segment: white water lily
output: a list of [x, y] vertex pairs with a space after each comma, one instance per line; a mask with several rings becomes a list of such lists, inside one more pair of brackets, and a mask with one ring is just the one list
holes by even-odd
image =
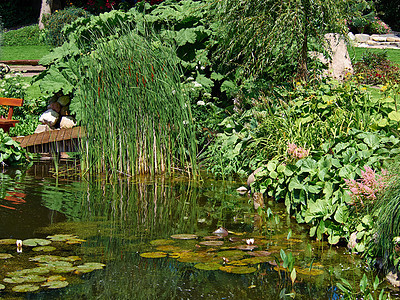
[[200, 99], [197, 103], [197, 105], [201, 106], [205, 105], [205, 102], [201, 100]]
[[201, 84], [196, 81], [193, 82], [195, 88], [196, 87], [202, 87], [202, 84]]

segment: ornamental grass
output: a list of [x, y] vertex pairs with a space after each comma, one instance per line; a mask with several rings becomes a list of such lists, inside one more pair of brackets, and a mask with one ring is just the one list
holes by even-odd
[[80, 74], [85, 74], [75, 96], [81, 106], [81, 120], [87, 134], [83, 144], [84, 153], [82, 159], [84, 170], [97, 173], [133, 175], [144, 174], [156, 174], [178, 170], [192, 174], [196, 173], [196, 151], [195, 134], [192, 122], [190, 103], [180, 83], [181, 71], [178, 66], [178, 59], [173, 45], [166, 44], [153, 33], [146, 30], [139, 31], [125, 28], [115, 33], [116, 38], [111, 40], [100, 37], [94, 37], [93, 51], [82, 58], [79, 64]]

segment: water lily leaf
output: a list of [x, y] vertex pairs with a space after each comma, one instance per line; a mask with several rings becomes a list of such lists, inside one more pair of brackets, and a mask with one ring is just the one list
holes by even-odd
[[214, 270], [218, 270], [221, 266], [220, 264], [214, 263], [199, 263], [194, 266], [194, 267], [201, 270], [207, 270], [209, 271]]
[[81, 244], [81, 243], [86, 241], [87, 240], [76, 238], [72, 238], [74, 239], [69, 239], [65, 242], [68, 244]]
[[27, 239], [23, 241], [23, 245], [26, 246], [35, 247], [39, 245], [42, 246], [50, 245], [51, 241], [43, 239]]
[[223, 238], [222, 236], [213, 235], [211, 236], [206, 236], [202, 238], [205, 240], [213, 241], [215, 240], [219, 240]]
[[56, 281], [62, 281], [66, 280], [66, 278], [60, 275], [53, 275], [47, 278], [47, 282]]
[[72, 262], [76, 261], [81, 260], [81, 257], [77, 256], [69, 256], [67, 257], [61, 257], [61, 260], [65, 261]]
[[175, 243], [175, 241], [168, 239], [158, 239], [150, 241], [150, 244], [153, 246], [158, 246], [169, 245]]
[[68, 234], [56, 234], [58, 235], [47, 236], [46, 238], [56, 242], [63, 242], [72, 239], [77, 239], [78, 237], [79, 236]]
[[222, 257], [228, 258], [230, 259], [234, 259], [238, 258], [239, 259], [246, 255], [245, 254], [243, 251], [237, 250], [228, 250], [224, 251], [221, 251], [217, 253], [217, 256]]
[[94, 262], [86, 262], [88, 263], [84, 263], [83, 265], [77, 267], [84, 267], [96, 269], [103, 269], [106, 265], [102, 263]]
[[181, 248], [176, 246], [170, 245], [163, 245], [156, 247], [156, 250], [164, 252], [179, 252], [179, 250], [183, 250]]
[[40, 266], [44, 267], [48, 266], [49, 267], [71, 267], [73, 266], [72, 263], [65, 261], [51, 261], [47, 263], [41, 263]]
[[24, 281], [25, 280], [21, 277], [14, 277], [10, 278], [4, 278], [3, 281], [7, 283], [23, 283]]
[[0, 284], [0, 290], [6, 289], [4, 288], [6, 287], [2, 284]]
[[236, 247], [236, 249], [244, 251], [251, 251], [259, 247], [256, 245], [240, 245]]
[[57, 273], [70, 273], [76, 270], [76, 268], [75, 267], [61, 266], [52, 266], [51, 269], [52, 272]]
[[44, 277], [36, 274], [32, 274], [28, 275], [19, 277], [25, 281], [22, 282], [33, 283], [42, 282], [47, 280], [48, 279]]
[[50, 271], [48, 267], [37, 267], [35, 268], [25, 269], [7, 273], [7, 276], [14, 277], [18, 276], [22, 276], [26, 275], [31, 274], [41, 275], [49, 273]]
[[177, 234], [170, 236], [175, 239], [180, 239], [185, 240], [196, 239], [198, 236], [194, 234]]
[[257, 269], [253, 267], [235, 266], [223, 266], [219, 268], [221, 269], [220, 270], [225, 272], [237, 274], [247, 274], [255, 272]]
[[263, 251], [253, 251], [251, 252], [250, 252], [247, 254], [253, 256], [258, 257], [266, 257], [271, 255], [272, 253], [273, 252]]
[[232, 261], [229, 261], [228, 263], [229, 265], [240, 266], [245, 266], [249, 264], [245, 262], [244, 262], [241, 260], [236, 260]]
[[30, 284], [25, 284], [27, 285], [20, 285], [13, 287], [12, 291], [13, 290], [15, 292], [33, 292], [38, 290], [39, 288], [39, 286]]
[[0, 253], [0, 259], [8, 259], [13, 257], [13, 255], [6, 253]]
[[199, 243], [199, 244], [206, 246], [221, 246], [225, 243], [222, 241], [204, 241]]
[[167, 253], [163, 252], [148, 252], [144, 253], [141, 253], [140, 256], [144, 258], [162, 258], [167, 256]]
[[50, 289], [54, 289], [63, 288], [69, 285], [67, 281], [49, 281], [43, 284], [42, 283], [42, 287], [46, 287]]
[[59, 256], [47, 255], [39, 255], [28, 259], [31, 261], [41, 262], [45, 262], [43, 263], [58, 261], [62, 259], [63, 258]]
[[75, 274], [89, 273], [97, 269], [93, 268], [92, 268], [88, 266], [80, 265], [82, 266], [78, 266], [75, 270]]
[[267, 262], [272, 258], [269, 257], [265, 257], [262, 256], [258, 257], [247, 258], [240, 260], [244, 263], [249, 264], [257, 264]]
[[36, 247], [32, 248], [33, 251], [40, 252], [38, 251], [50, 252], [56, 250], [56, 248], [52, 246], [38, 246], [40, 247]]
[[15, 245], [17, 240], [15, 239], [0, 239], [0, 245]]

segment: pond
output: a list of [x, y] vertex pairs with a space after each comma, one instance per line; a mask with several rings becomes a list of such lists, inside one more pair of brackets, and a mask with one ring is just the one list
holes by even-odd
[[[114, 185], [99, 179], [88, 182], [74, 176], [75, 162], [59, 166], [59, 177], [54, 176], [52, 163], [38, 163], [25, 172], [10, 169], [1, 174], [0, 217], [0, 289], [0, 299], [13, 299], [17, 297], [33, 299], [244, 299], [278, 299], [293, 294], [296, 299], [340, 299], [340, 291], [335, 285], [343, 277], [356, 286], [368, 268], [357, 255], [350, 254], [345, 247], [330, 246], [324, 241], [316, 242], [308, 237], [308, 227], [300, 225], [285, 212], [284, 206], [268, 201], [269, 213], [261, 216], [255, 213], [251, 199], [248, 195], [240, 195], [236, 190], [242, 183], [206, 179], [199, 181], [188, 180], [185, 176], [124, 179]], [[281, 248], [286, 256], [293, 256], [296, 275], [294, 286], [288, 272], [281, 265]], [[20, 285], [34, 287], [31, 292], [17, 292]], [[213, 234], [220, 226], [228, 230], [220, 235]], [[15, 244], [16, 239], [25, 241], [19, 249]], [[17, 276], [26, 280], [18, 283]]]

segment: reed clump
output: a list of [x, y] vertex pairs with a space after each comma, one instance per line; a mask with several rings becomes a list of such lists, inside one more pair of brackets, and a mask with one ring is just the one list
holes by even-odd
[[82, 170], [99, 173], [132, 175], [143, 174], [156, 174], [181, 170], [192, 174], [196, 173], [196, 145], [191, 113], [190, 104], [180, 82], [181, 71], [174, 46], [164, 42], [152, 31], [138, 31], [127, 28], [123, 29], [119, 28], [118, 34], [119, 38], [111, 40], [95, 36], [92, 52], [82, 58], [78, 65], [80, 74], [84, 74], [75, 96], [81, 107], [81, 121], [86, 130], [86, 137], [83, 141]]

